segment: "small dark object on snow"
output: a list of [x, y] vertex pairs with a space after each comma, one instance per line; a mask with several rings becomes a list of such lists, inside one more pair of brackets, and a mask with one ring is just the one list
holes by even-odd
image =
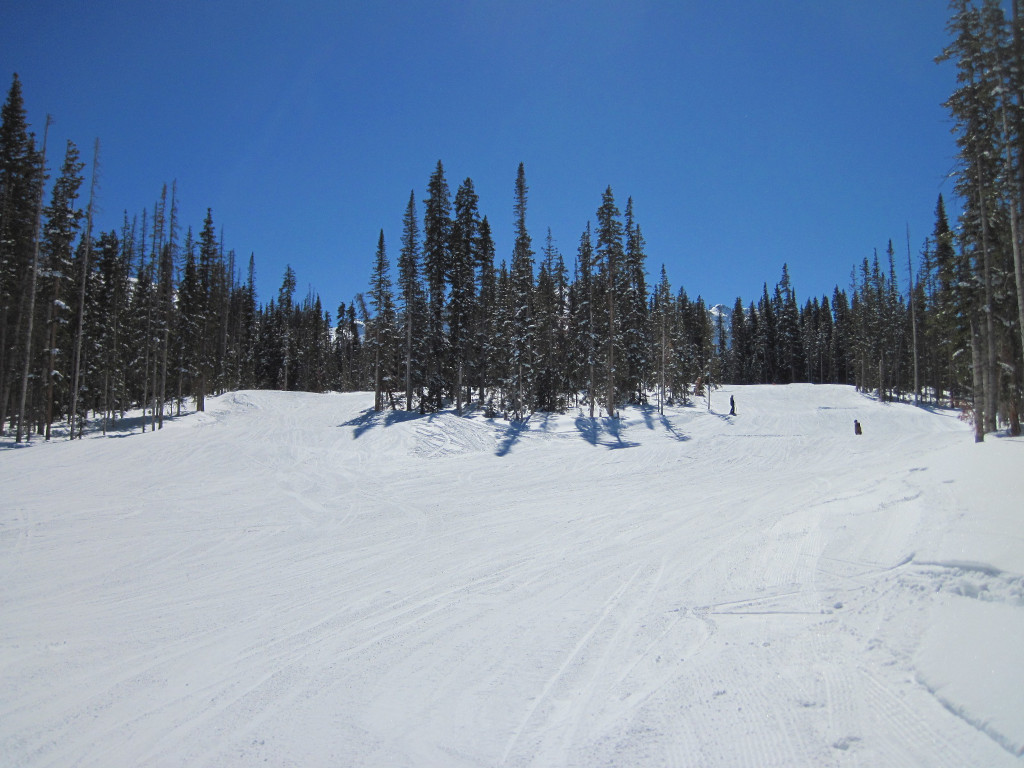
[[736, 415], [734, 397], [730, 395], [730, 415]]
[[854, 421], [855, 435], [862, 435], [862, 429], [859, 421], [856, 420]]

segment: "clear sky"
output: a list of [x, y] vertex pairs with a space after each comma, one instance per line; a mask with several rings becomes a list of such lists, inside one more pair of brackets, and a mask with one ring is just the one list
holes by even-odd
[[296, 271], [300, 297], [312, 288], [331, 312], [367, 287], [379, 230], [383, 228], [393, 266], [397, 260], [404, 207], [413, 189], [422, 215], [426, 184], [439, 158], [452, 191], [471, 176], [493, 230], [499, 259], [511, 259], [515, 169], [523, 161], [529, 190], [527, 223], [539, 252], [548, 228], [571, 266], [581, 234], [610, 184], [621, 210], [631, 195], [646, 240], [651, 284], [665, 263], [672, 284], [713, 303], [757, 299], [765, 281], [771, 290], [787, 261], [799, 301], [849, 285], [851, 268], [893, 239], [905, 283], [907, 228], [915, 257], [932, 228], [935, 202], [941, 192], [954, 214], [952, 124], [941, 104], [954, 88], [954, 68], [933, 63], [946, 41], [947, 6], [942, 0], [693, 0], [594, 2], [476, 0], [267, 2], [216, 0], [158, 3], [15, 1], [0, 4], [0, 75], [5, 95], [14, 71], [22, 80], [29, 120], [40, 138], [46, 113], [53, 114], [50, 167], [58, 167], [66, 139], [75, 141], [88, 161], [95, 137], [101, 141], [100, 228], [107, 230], [156, 201], [163, 183], [177, 181], [181, 218], [198, 232], [207, 207], [243, 263], [254, 252], [260, 301], [275, 297], [287, 263]]

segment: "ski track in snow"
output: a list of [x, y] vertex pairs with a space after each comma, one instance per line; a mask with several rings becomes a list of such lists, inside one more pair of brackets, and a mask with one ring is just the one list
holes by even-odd
[[[874, 402], [843, 386], [730, 387], [684, 408], [626, 408], [617, 423], [575, 412], [512, 423], [480, 415], [372, 413], [372, 395], [241, 392], [210, 399], [207, 412], [174, 419], [160, 432], [0, 451], [0, 764], [23, 766], [413, 765], [418, 766], [1011, 766], [1024, 754], [1024, 660], [1012, 636], [1024, 617], [1024, 548], [1019, 523], [1024, 440], [1001, 438], [974, 447], [969, 429], [948, 413]], [[734, 393], [739, 415], [716, 412]], [[968, 659], [984, 644], [986, 670]], [[957, 633], [968, 616], [972, 634]]]

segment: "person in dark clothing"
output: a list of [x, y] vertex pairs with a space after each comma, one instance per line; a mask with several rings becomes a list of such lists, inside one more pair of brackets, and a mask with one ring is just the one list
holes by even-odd
[[862, 435], [862, 429], [859, 420], [855, 420], [854, 423], [855, 431], [855, 435]]
[[728, 415], [736, 415], [735, 406], [735, 401], [733, 396], [730, 396], [730, 414]]

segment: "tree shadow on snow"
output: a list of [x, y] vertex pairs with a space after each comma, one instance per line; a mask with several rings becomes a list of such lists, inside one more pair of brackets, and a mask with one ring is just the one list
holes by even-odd
[[655, 427], [653, 416], [654, 411], [656, 410], [654, 406], [645, 405], [640, 407], [644, 420], [647, 429], [653, 431]]
[[359, 415], [337, 426], [340, 427], [353, 427], [353, 438], [357, 439], [371, 429], [377, 427], [386, 427], [396, 423], [422, 418], [424, 416], [416, 412], [412, 412], [392, 410], [379, 412], [372, 409], [368, 409]]
[[611, 449], [616, 449], [637, 447], [639, 443], [631, 441], [623, 440], [621, 420], [617, 419], [602, 419], [586, 417], [581, 415], [576, 417], [575, 424], [576, 428], [587, 442], [594, 446], [601, 446]]
[[523, 432], [528, 431], [529, 427], [526, 420], [511, 421], [508, 427], [503, 435], [496, 451], [496, 456], [503, 457], [507, 455], [515, 444], [519, 439]]
[[[145, 415], [127, 416], [109, 420], [104, 434], [102, 418], [93, 418], [86, 421], [83, 437], [87, 439], [108, 438], [125, 438], [143, 434], [160, 431], [160, 427], [152, 423], [154, 417], [150, 414]], [[0, 436], [0, 450], [4, 450], [29, 447], [34, 444], [46, 442], [45, 436], [38, 434], [34, 429], [29, 438], [23, 436], [23, 443], [15, 443], [15, 434], [13, 430]], [[67, 442], [69, 438], [69, 429], [67, 423], [54, 423], [51, 428], [51, 442]], [[162, 419], [165, 424], [175, 422], [195, 412], [189, 411], [180, 416], [165, 414]]]
[[663, 413], [660, 417], [661, 423], [665, 430], [669, 433], [671, 437], [680, 442], [684, 442], [692, 439], [687, 435], [678, 431], [674, 425], [670, 422], [666, 416]]

